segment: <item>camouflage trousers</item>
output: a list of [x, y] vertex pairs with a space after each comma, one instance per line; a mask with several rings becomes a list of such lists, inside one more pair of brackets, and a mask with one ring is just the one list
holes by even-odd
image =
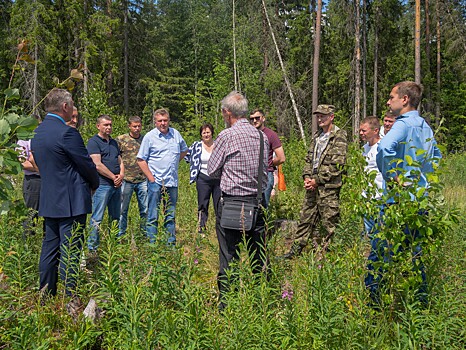
[[[318, 248], [321, 244], [323, 249], [326, 249], [330, 239], [335, 232], [336, 226], [339, 221], [340, 212], [339, 207], [339, 195], [340, 189], [327, 189], [320, 187], [314, 191], [306, 191], [306, 193], [302, 209], [300, 214], [300, 218], [294, 238], [294, 242], [303, 247], [307, 245], [310, 238], [314, 248]], [[325, 232], [321, 233], [320, 223]]]

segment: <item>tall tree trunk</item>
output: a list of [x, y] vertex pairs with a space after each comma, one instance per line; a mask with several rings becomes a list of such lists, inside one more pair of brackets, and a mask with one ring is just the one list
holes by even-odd
[[415, 82], [419, 84], [421, 83], [421, 52], [420, 48], [421, 30], [421, 0], [415, 0]]
[[[263, 42], [265, 43], [267, 39], [268, 34], [267, 33], [268, 28], [267, 27], [267, 21], [265, 13], [265, 12], [264, 8], [262, 11], [263, 13], [262, 24], [263, 38]], [[263, 67], [261, 75], [264, 77], [267, 71], [268, 66], [269, 64], [269, 60], [268, 53], [266, 49], [264, 49], [263, 58]]]
[[367, 90], [366, 86], [367, 84], [366, 80], [367, 74], [367, 34], [367, 12], [366, 10], [367, 4], [366, 0], [363, 0], [362, 3], [362, 91], [363, 109], [362, 118], [367, 118]]
[[353, 122], [352, 124], [353, 128], [353, 139], [356, 140], [359, 132], [360, 116], [360, 100], [361, 78], [360, 70], [361, 60], [360, 33], [360, 7], [359, 0], [355, 0], [354, 5], [355, 3], [355, 65], [354, 69], [355, 81], [355, 87], [354, 96], [355, 100]]
[[89, 87], [89, 75], [87, 63], [87, 41], [84, 42], [83, 53], [83, 94], [85, 97], [88, 93]]
[[124, 108], [126, 116], [129, 116], [129, 71], [128, 58], [129, 54], [128, 49], [128, 16], [129, 6], [128, 1], [124, 1], [124, 39], [124, 68], [123, 66], [124, 72], [124, 85], [123, 90]]
[[38, 93], [39, 95], [38, 86], [38, 67], [37, 69], [38, 64], [37, 63], [39, 59], [38, 54], [38, 46], [37, 39], [34, 46], [34, 59], [36, 63], [37, 64], [34, 64], [33, 76], [32, 103], [32, 109], [33, 107], [34, 109], [38, 102]]
[[[82, 61], [83, 65], [83, 95], [86, 96], [88, 92], [88, 82], [89, 76], [88, 77], [87, 57], [87, 47], [88, 43], [87, 40], [83, 40], [83, 57]], [[84, 18], [87, 18], [87, 10], [88, 12], [87, 0], [83, 0], [83, 12]], [[84, 122], [86, 122], [85, 119]]]
[[[31, 99], [32, 109], [36, 107], [39, 99], [38, 82], [38, 65], [39, 59], [38, 38], [36, 34], [34, 42], [34, 60], [35, 62], [33, 70], [33, 78]], [[37, 31], [38, 26], [37, 9], [37, 0], [35, 0], [34, 3], [35, 4], [33, 14], [32, 12], [33, 20], [33, 29], [31, 30]]]
[[[373, 75], [373, 102], [372, 115], [377, 116], [378, 92], [378, 72], [379, 50], [379, 39], [378, 26], [374, 26], [374, 52]], [[380, 8], [377, 6], [375, 9], [375, 23], [378, 23], [378, 19], [380, 16]]]
[[287, 74], [284, 65], [275, 37], [267, 11], [267, 6], [266, 8], [265, 0], [262, 0], [262, 4], [270, 31], [275, 47], [279, 61], [283, 74], [286, 85], [288, 89], [293, 108], [296, 116], [298, 125], [300, 130], [302, 139], [305, 146], [307, 148], [305, 135], [298, 109], [295, 100]]
[[[426, 45], [425, 49], [426, 57], [426, 67], [425, 71], [429, 73], [429, 77], [431, 73], [431, 68], [430, 59], [431, 61], [430, 53], [431, 49], [430, 48], [430, 19], [429, 0], [425, 0], [425, 29]], [[430, 124], [430, 118], [432, 110], [432, 95], [430, 87], [425, 91], [425, 111], [428, 112], [424, 115], [427, 122]]]
[[238, 90], [239, 84], [239, 77], [237, 73], [237, 66], [236, 47], [235, 26], [235, 0], [233, 0], [232, 3], [232, 25], [233, 31], [232, 29], [233, 35], [233, 54], [234, 74], [234, 87], [236, 91], [240, 91]]
[[[317, 5], [317, 9], [315, 23], [314, 49], [313, 66], [312, 91], [312, 111], [316, 110], [318, 103], [318, 96], [319, 68], [320, 54], [321, 28], [322, 6], [322, 0], [318, 0]], [[313, 134], [317, 131], [318, 127], [316, 118], [312, 118], [312, 132]]]
[[440, 19], [440, 0], [436, 0], [436, 23], [437, 45], [437, 54], [436, 77], [437, 78], [436, 85], [436, 105], [435, 116], [436, 116], [435, 120], [437, 127], [440, 125], [440, 112], [441, 90], [441, 42]]

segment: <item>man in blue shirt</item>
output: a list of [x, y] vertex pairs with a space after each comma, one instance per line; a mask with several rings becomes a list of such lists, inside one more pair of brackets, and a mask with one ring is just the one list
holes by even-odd
[[95, 164], [99, 175], [100, 184], [92, 199], [92, 213], [90, 221], [91, 226], [88, 241], [88, 248], [91, 254], [90, 260], [94, 260], [94, 256], [99, 244], [99, 226], [104, 216], [105, 208], [108, 207], [109, 220], [118, 221], [120, 217], [121, 197], [121, 187], [124, 176], [124, 167], [117, 142], [110, 137], [112, 130], [112, 118], [108, 115], [100, 115], [97, 120], [98, 134], [94, 135], [88, 142], [87, 148], [91, 158]]
[[[422, 94], [422, 89], [420, 85], [409, 81], [405, 81], [395, 85], [390, 94], [390, 97], [387, 103], [392, 114], [396, 116], [396, 121], [391, 129], [380, 142], [376, 159], [378, 167], [386, 182], [397, 181], [399, 173], [390, 170], [396, 168], [400, 168], [406, 171], [405, 177], [409, 178], [416, 176], [420, 176], [418, 185], [422, 187], [428, 187], [426, 174], [433, 171], [433, 161], [438, 160], [441, 156], [440, 152], [436, 145], [433, 132], [429, 125], [419, 114], [417, 108], [420, 102]], [[415, 162], [410, 166], [406, 161], [406, 156], [408, 156]], [[399, 159], [401, 163], [392, 162], [395, 159]]]
[[180, 160], [184, 158], [188, 151], [186, 143], [178, 131], [169, 126], [170, 119], [168, 111], [164, 109], [159, 109], [154, 112], [154, 121], [156, 128], [146, 134], [141, 144], [137, 157], [138, 164], [148, 180], [148, 210], [146, 231], [151, 243], [155, 242], [157, 231], [159, 208], [162, 197], [165, 194], [168, 200], [165, 207], [166, 211], [164, 214], [164, 226], [168, 235], [168, 244], [172, 245], [176, 243], [175, 228], [175, 212], [178, 194], [178, 168]]
[[[433, 132], [427, 123], [419, 114], [417, 110], [422, 96], [422, 88], [419, 84], [409, 81], [404, 81], [395, 85], [391, 91], [387, 104], [392, 114], [397, 118], [391, 129], [379, 143], [376, 159], [378, 168], [383, 177], [385, 188], [389, 187], [391, 183], [396, 182], [403, 186], [410, 186], [416, 183], [418, 187], [428, 188], [427, 174], [434, 171], [434, 167], [442, 155], [437, 147]], [[382, 259], [388, 260], [386, 248], [388, 243], [374, 235], [371, 242], [372, 250], [368, 258], [369, 260], [368, 268], [371, 272], [366, 276], [365, 282], [370, 291], [373, 300], [378, 301], [378, 290], [381, 277], [383, 271], [379, 271], [376, 277], [373, 272], [374, 268], [373, 263]], [[415, 237], [420, 233], [406, 226], [402, 229], [406, 235]], [[425, 274], [421, 266], [422, 277], [424, 282], [419, 291], [426, 292]], [[421, 247], [413, 248], [419, 258], [421, 254]]]

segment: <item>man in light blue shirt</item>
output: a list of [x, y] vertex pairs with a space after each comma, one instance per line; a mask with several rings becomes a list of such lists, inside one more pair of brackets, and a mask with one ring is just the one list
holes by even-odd
[[[422, 91], [421, 87], [417, 83], [407, 81], [396, 84], [390, 93], [390, 97], [387, 103], [392, 114], [396, 116], [396, 121], [391, 129], [380, 142], [376, 159], [378, 167], [383, 177], [386, 182], [395, 181], [399, 181], [398, 176], [400, 173], [391, 169], [400, 168], [407, 172], [403, 175], [408, 178], [419, 177], [418, 186], [423, 187], [428, 187], [426, 174], [433, 171], [433, 164], [437, 162], [441, 157], [441, 153], [437, 147], [433, 132], [429, 125], [419, 114], [417, 108], [420, 102]], [[411, 165], [408, 164], [407, 159], [411, 159], [415, 162]], [[398, 164], [395, 159], [399, 160], [402, 162]]]
[[141, 144], [137, 157], [137, 163], [148, 180], [148, 208], [146, 232], [151, 243], [155, 242], [157, 231], [159, 208], [162, 198], [167, 198], [166, 209], [164, 216], [164, 226], [167, 232], [169, 245], [174, 245], [176, 241], [175, 230], [175, 211], [178, 194], [178, 168], [180, 160], [184, 158], [188, 151], [186, 143], [178, 131], [169, 126], [170, 117], [168, 111], [164, 109], [159, 109], [154, 112], [154, 121], [156, 128], [146, 134]]
[[[391, 91], [387, 104], [392, 114], [397, 118], [391, 129], [379, 143], [376, 159], [378, 168], [384, 179], [386, 189], [393, 182], [397, 182], [403, 186], [410, 186], [415, 184], [419, 187], [428, 188], [427, 174], [434, 171], [434, 167], [442, 155], [437, 147], [433, 132], [427, 123], [419, 114], [417, 110], [422, 96], [422, 88], [419, 84], [409, 81], [404, 81], [395, 85]], [[375, 235], [371, 241], [372, 250], [368, 258], [369, 262], [368, 267], [370, 271], [366, 277], [365, 282], [370, 291], [372, 299], [378, 303], [378, 290], [383, 271], [379, 270], [375, 275], [373, 263], [380, 260], [389, 261], [388, 242]], [[418, 288], [421, 301], [425, 302], [427, 288], [423, 264], [419, 263], [423, 284]], [[409, 244], [408, 237], [417, 238], [420, 232], [405, 225], [402, 229], [407, 238], [405, 244]], [[410, 248], [418, 259], [421, 255], [421, 246], [417, 246]], [[426, 211], [420, 211], [418, 215], [425, 215]], [[381, 218], [385, 209], [382, 208]], [[398, 229], [393, 226], [393, 230]]]

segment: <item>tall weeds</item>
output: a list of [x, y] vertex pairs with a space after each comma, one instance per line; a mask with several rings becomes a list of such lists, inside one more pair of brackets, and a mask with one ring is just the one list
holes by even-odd
[[[177, 210], [177, 248], [168, 250], [162, 233], [156, 244], [149, 244], [139, 226], [137, 204], [131, 202], [127, 235], [118, 240], [116, 226], [107, 226], [103, 220], [99, 264], [91, 271], [82, 270], [79, 275], [78, 292], [84, 303], [94, 298], [103, 315], [93, 322], [81, 315], [76, 322], [67, 314], [63, 297], [52, 298], [42, 306], [39, 301], [37, 266], [41, 241], [39, 235], [22, 240], [21, 213], [12, 212], [9, 217], [0, 216], [0, 348], [55, 349], [395, 349], [465, 349], [466, 309], [466, 241], [464, 235], [464, 197], [455, 197], [455, 193], [465, 191], [466, 185], [462, 168], [466, 162], [465, 155], [456, 155], [446, 159], [448, 171], [441, 175], [445, 189], [429, 202], [433, 213], [423, 227], [432, 227], [434, 219], [441, 223], [447, 219], [452, 207], [461, 208], [460, 223], [441, 227], [442, 242], [429, 252], [431, 259], [428, 265], [429, 289], [429, 305], [421, 309], [414, 298], [403, 298], [403, 294], [404, 277], [411, 269], [408, 263], [405, 271], [394, 271], [389, 284], [396, 293], [386, 291], [396, 302], [386, 302], [379, 311], [368, 307], [369, 297], [364, 285], [367, 243], [361, 236], [361, 213], [369, 206], [359, 197], [361, 181], [367, 181], [358, 170], [357, 148], [350, 153], [351, 161], [342, 195], [342, 221], [329, 252], [319, 261], [312, 251], [291, 262], [278, 261], [273, 258], [281, 253], [289, 232], [277, 231], [268, 241], [269, 270], [267, 275], [254, 276], [246, 254], [241, 254], [234, 267], [235, 278], [227, 296], [228, 306], [222, 314], [218, 312], [216, 278], [218, 263], [218, 252], [212, 207], [206, 238], [197, 234], [197, 205], [195, 188], [186, 184], [188, 176], [187, 164], [180, 164], [180, 192]], [[290, 162], [286, 168], [288, 191], [277, 195], [267, 218], [271, 222], [277, 218], [296, 219], [304, 195], [299, 167]], [[284, 147], [288, 159], [302, 159], [304, 150], [293, 143]], [[448, 207], [435, 212], [444, 194]], [[59, 293], [63, 294], [64, 286], [59, 282]], [[410, 214], [408, 206], [403, 213]]]

